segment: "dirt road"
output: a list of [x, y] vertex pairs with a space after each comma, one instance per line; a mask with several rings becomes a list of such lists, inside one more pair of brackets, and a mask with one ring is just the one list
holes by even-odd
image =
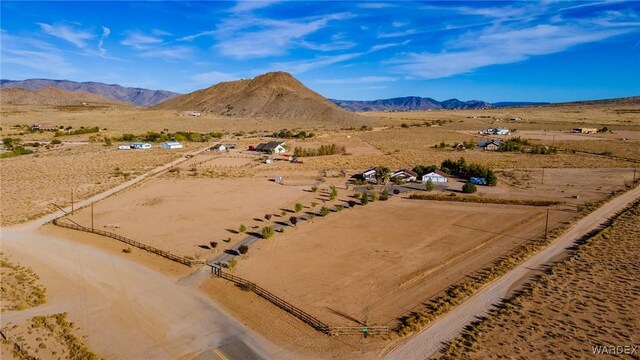
[[478, 317], [486, 314], [492, 307], [509, 294], [513, 286], [519, 283], [563, 252], [576, 240], [602, 224], [618, 211], [623, 209], [640, 196], [640, 186], [615, 198], [581, 220], [573, 227], [548, 247], [532, 257], [502, 277], [485, 287], [469, 299], [434, 322], [428, 327], [405, 343], [393, 350], [385, 358], [389, 360], [425, 359], [431, 356], [441, 348], [442, 344], [458, 335], [466, 325], [473, 321]]

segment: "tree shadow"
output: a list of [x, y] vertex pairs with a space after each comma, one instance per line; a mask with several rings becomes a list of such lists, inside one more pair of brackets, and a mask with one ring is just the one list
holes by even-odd
[[349, 315], [338, 310], [333, 309], [328, 307], [325, 308], [334, 314], [339, 316], [363, 326], [365, 326], [365, 324], [357, 319]]
[[254, 221], [263, 222], [263, 219], [259, 218], [253, 218]]
[[232, 229], [224, 229], [227, 231], [233, 234], [238, 234], [239, 232], [238, 230]]
[[294, 211], [289, 209], [284, 208], [280, 208], [281, 211], [284, 211], [290, 213], [294, 213]]
[[246, 234], [254, 237], [261, 238], [262, 238], [262, 235], [260, 233], [254, 232], [247, 232]]
[[205, 245], [202, 244], [198, 245], [197, 246], [203, 249], [209, 250], [211, 249], [209, 245]]

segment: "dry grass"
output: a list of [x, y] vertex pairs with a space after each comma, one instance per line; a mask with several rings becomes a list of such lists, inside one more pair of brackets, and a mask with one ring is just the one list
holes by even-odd
[[65, 146], [39, 152], [35, 154], [2, 159], [0, 168], [2, 195], [0, 200], [2, 216], [1, 225], [8, 225], [33, 219], [56, 210], [52, 203], [62, 206], [70, 205], [71, 192], [73, 188], [76, 201], [113, 187], [157, 166], [169, 162], [194, 147], [188, 146], [179, 150], [166, 150], [157, 148], [146, 151], [117, 151], [113, 146], [108, 148], [98, 144]]
[[60, 359], [89, 360], [100, 359], [97, 355], [84, 345], [83, 341], [73, 333], [78, 330], [74, 323], [68, 321], [66, 313], [45, 316], [35, 316], [31, 320], [17, 324], [4, 324], [2, 331], [8, 339], [2, 341], [2, 357], [13, 355], [17, 359]]
[[640, 275], [640, 265], [637, 260], [640, 253], [640, 204], [636, 202], [618, 217], [609, 228], [579, 245], [571, 257], [551, 267], [546, 274], [529, 286], [526, 290], [510, 299], [499, 309], [486, 318], [469, 326], [462, 337], [452, 342], [444, 352], [443, 358], [476, 358], [480, 359], [509, 357], [528, 358], [586, 358], [594, 356], [593, 345], [637, 345], [639, 340], [637, 331], [640, 326], [640, 294], [638, 290]]
[[22, 310], [43, 304], [46, 300], [44, 287], [38, 284], [39, 277], [29, 268], [11, 262], [4, 254], [0, 253], [0, 277], [2, 281], [0, 288], [1, 311], [18, 310]]

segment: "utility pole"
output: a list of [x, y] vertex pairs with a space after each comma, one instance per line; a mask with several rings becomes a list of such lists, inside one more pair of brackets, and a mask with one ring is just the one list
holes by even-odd
[[548, 207], [546, 212], [545, 229], [545, 233], [544, 237], [545, 239], [545, 243], [548, 239], [548, 230], [549, 212], [550, 209], [549, 209]]
[[91, 230], [94, 231], [94, 204], [92, 201], [91, 206]]

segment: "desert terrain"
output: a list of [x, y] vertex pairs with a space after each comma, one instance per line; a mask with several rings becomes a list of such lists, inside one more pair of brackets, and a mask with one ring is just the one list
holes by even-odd
[[[6, 146], [33, 148], [33, 153], [16, 153], [1, 159], [2, 252], [34, 269], [46, 291], [47, 304], [30, 301], [7, 306], [17, 327], [7, 330], [11, 338], [22, 339], [31, 350], [64, 351], [36, 338], [57, 338], [53, 334], [28, 333], [33, 321], [57, 323], [62, 329], [78, 323], [77, 336], [101, 357], [206, 358], [204, 354], [240, 346], [240, 353], [275, 358], [379, 358], [415, 335], [440, 313], [407, 325], [413, 315], [426, 313], [433, 301], [443, 301], [459, 284], [477, 280], [480, 273], [503, 261], [515, 266], [527, 258], [519, 249], [542, 249], [602, 203], [633, 186], [640, 157], [640, 124], [635, 117], [636, 101], [591, 103], [501, 109], [358, 113], [347, 113], [283, 74], [220, 85], [178, 97], [150, 109], [112, 103], [79, 105], [41, 100], [62, 96], [45, 90], [31, 101], [3, 105], [1, 133]], [[386, 335], [367, 337], [352, 335], [328, 337], [254, 293], [211, 275], [209, 266], [187, 267], [113, 238], [90, 233], [91, 226], [178, 256], [199, 259], [258, 285], [332, 326], [386, 326]], [[458, 158], [496, 172], [496, 186], [477, 186], [476, 194], [461, 193], [469, 177], [453, 176], [430, 193], [422, 182], [379, 185], [353, 182], [351, 177], [373, 167], [388, 167], [390, 171], [441, 164]], [[499, 139], [525, 138], [532, 147], [555, 150], [545, 155], [518, 151], [483, 151], [474, 144], [492, 137], [478, 135], [481, 129], [506, 126], [513, 131]], [[330, 147], [345, 149], [331, 155], [290, 157], [253, 151], [249, 148], [271, 141], [284, 142], [286, 153]], [[85, 232], [41, 224], [70, 211], [72, 190], [75, 203], [86, 202], [59, 220], [84, 227]], [[182, 149], [160, 149], [161, 139], [182, 136]], [[117, 150], [141, 138], [153, 145], [149, 150]], [[571, 133], [574, 127], [608, 128], [590, 135]], [[386, 188], [391, 196], [364, 204], [362, 193], [380, 196]], [[30, 131], [31, 124], [52, 123], [57, 131]], [[234, 143], [236, 148], [220, 152], [209, 148], [218, 143]], [[410, 195], [439, 195], [439, 200], [413, 200]], [[534, 201], [552, 201], [553, 206], [530, 206]], [[293, 112], [281, 103], [287, 99], [297, 104]], [[264, 94], [283, 94], [263, 104]], [[464, 287], [472, 292], [491, 282], [485, 278], [476, 288]], [[546, 229], [550, 235], [549, 243], [540, 243]], [[451, 198], [469, 198], [475, 202], [453, 202]], [[99, 195], [91, 207], [85, 199]], [[454, 145], [472, 144], [465, 149]]]
[[640, 208], [636, 202], [615, 219], [612, 225], [595, 236], [587, 238], [574, 248], [571, 257], [551, 266], [543, 275], [520, 293], [505, 301], [503, 306], [479, 321], [475, 322], [457, 339], [443, 350], [442, 358], [501, 358], [506, 354], [512, 354], [517, 358], [539, 357], [588, 358], [611, 353], [609, 346], [627, 346], [632, 359], [631, 347], [638, 346], [638, 333], [640, 314], [638, 310], [638, 290], [631, 285], [640, 277], [640, 271], [636, 259], [640, 250], [638, 240], [640, 236]]

